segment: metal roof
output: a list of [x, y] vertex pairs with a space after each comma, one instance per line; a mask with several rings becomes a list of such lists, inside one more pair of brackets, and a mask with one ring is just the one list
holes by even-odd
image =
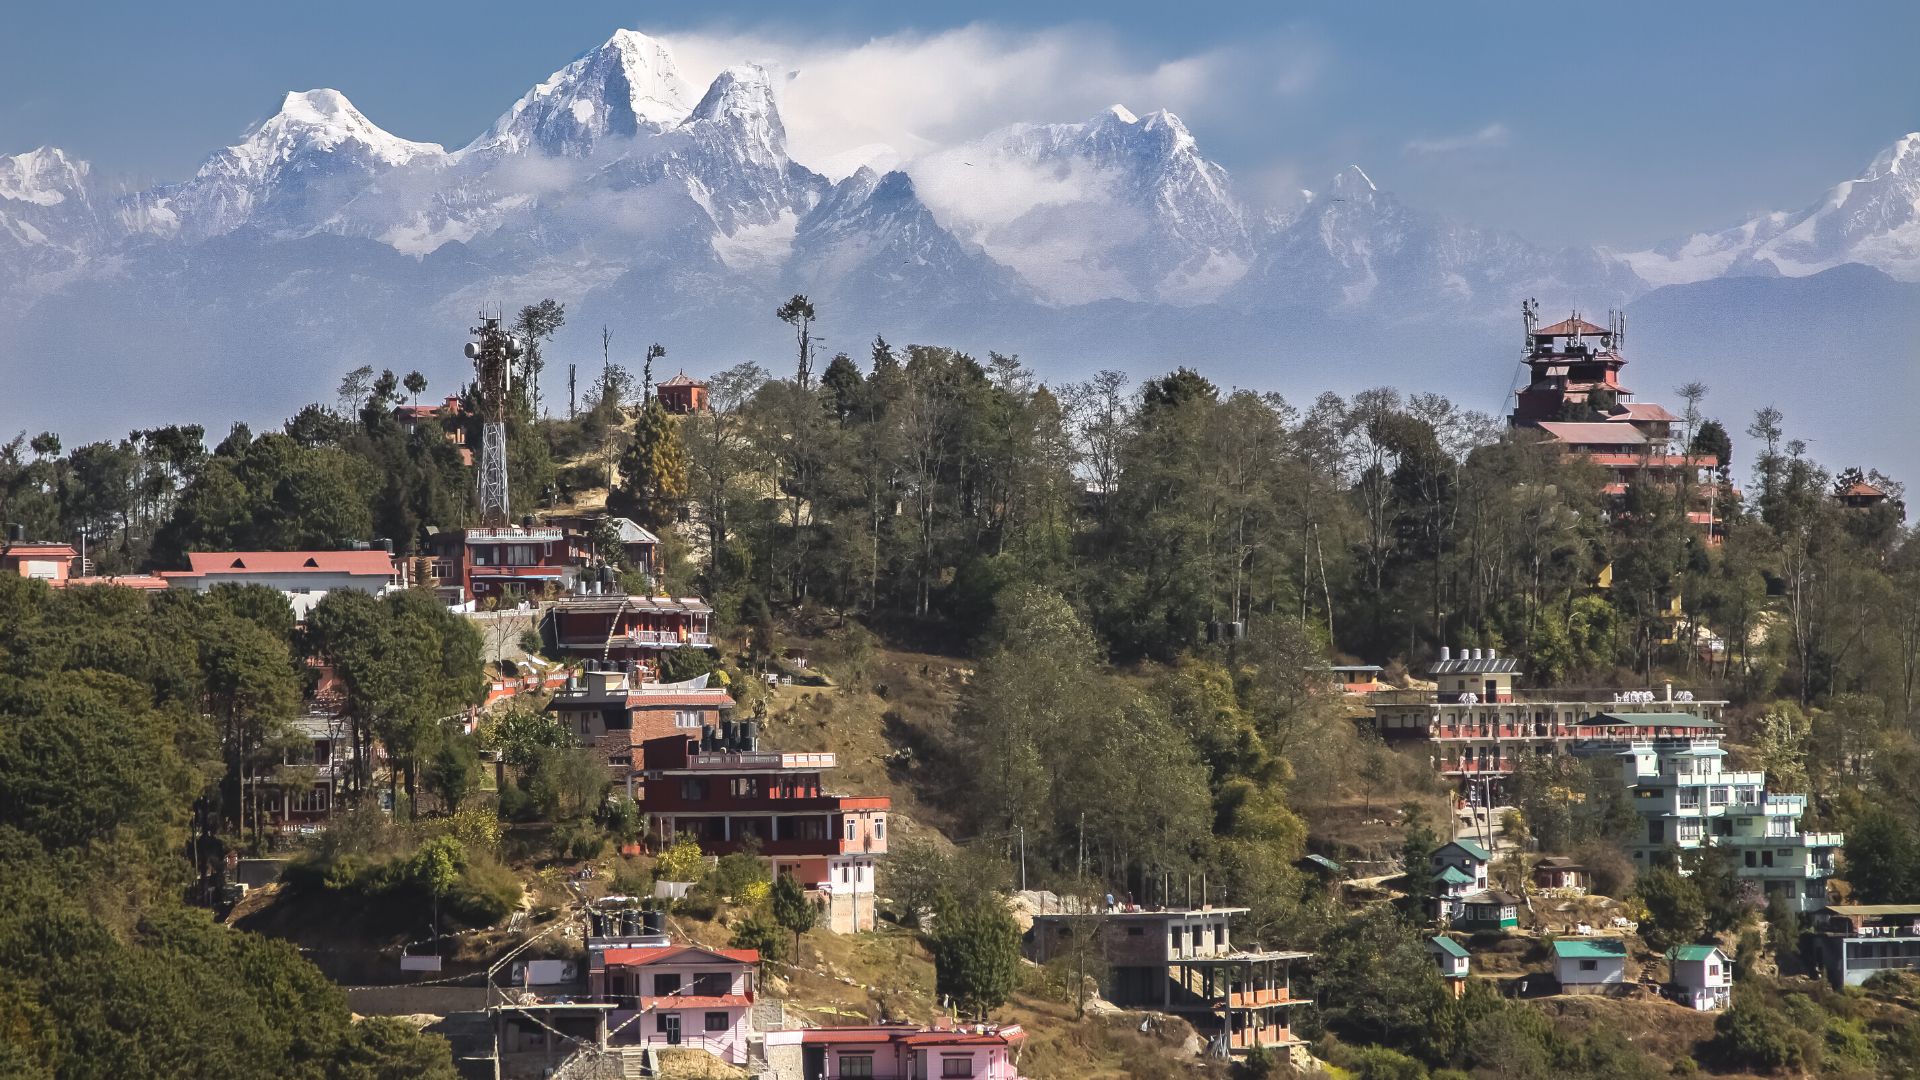
[[1428, 945], [1456, 958], [1469, 958], [1469, 952], [1455, 940], [1445, 935], [1439, 935], [1429, 940]]
[[1461, 871], [1457, 868], [1449, 865], [1440, 872], [1433, 875], [1433, 880], [1438, 880], [1450, 884], [1465, 884], [1472, 883], [1475, 879]]
[[1449, 847], [1457, 847], [1479, 861], [1491, 861], [1491, 855], [1486, 848], [1471, 840], [1463, 839], [1456, 839], [1435, 849], [1435, 854]]
[[1426, 670], [1429, 675], [1486, 674], [1514, 674], [1519, 672], [1519, 660], [1509, 657], [1434, 660]]
[[1625, 713], [1602, 712], [1593, 718], [1593, 724], [1603, 724], [1646, 727], [1695, 727], [1718, 728], [1723, 725], [1704, 717], [1686, 713], [1671, 712]]
[[1553, 951], [1556, 957], [1564, 959], [1624, 959], [1627, 951], [1625, 941], [1618, 939], [1604, 939], [1582, 940], [1561, 939], [1553, 942]]
[[1721, 951], [1715, 946], [1694, 944], [1688, 945], [1676, 946], [1668, 950], [1666, 956], [1669, 961], [1679, 961], [1694, 962], [1708, 960]]

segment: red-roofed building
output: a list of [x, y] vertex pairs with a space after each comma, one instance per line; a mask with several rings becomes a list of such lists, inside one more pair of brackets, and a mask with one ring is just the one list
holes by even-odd
[[1602, 491], [1611, 499], [1623, 498], [1633, 483], [1650, 482], [1669, 488], [1691, 487], [1694, 500], [1686, 509], [1689, 520], [1704, 530], [1709, 543], [1719, 543], [1724, 530], [1714, 517], [1714, 499], [1724, 486], [1714, 473], [1721, 464], [1715, 455], [1693, 453], [1687, 441], [1692, 433], [1676, 433], [1674, 425], [1683, 419], [1657, 403], [1632, 401], [1632, 391], [1622, 383], [1624, 316], [1615, 316], [1606, 329], [1575, 316], [1544, 327], [1534, 327], [1532, 308], [1528, 308], [1527, 353], [1524, 360], [1531, 373], [1528, 384], [1517, 392], [1510, 426], [1536, 430], [1569, 452], [1584, 454], [1609, 474]]
[[824, 792], [820, 775], [838, 764], [833, 753], [788, 753], [759, 750], [756, 722], [708, 727], [696, 735], [674, 735], [645, 742], [641, 809], [647, 816], [649, 842], [662, 848], [680, 837], [691, 837], [711, 856], [752, 848], [768, 859], [774, 875], [791, 875], [826, 905], [827, 927], [838, 934], [875, 928], [875, 861], [886, 853], [887, 798], [836, 795]]
[[655, 389], [659, 401], [666, 412], [676, 414], [687, 414], [706, 411], [708, 406], [708, 384], [691, 378], [683, 371], [670, 379], [657, 385]]
[[572, 546], [561, 526], [536, 524], [529, 520], [518, 526], [481, 527], [430, 534], [427, 544], [435, 555], [432, 567], [436, 590], [452, 604], [473, 602], [509, 608], [525, 600], [538, 600], [565, 590], [576, 575]]
[[260, 584], [280, 590], [288, 599], [296, 620], [303, 620], [328, 592], [346, 588], [380, 595], [395, 585], [397, 575], [392, 554], [383, 548], [322, 551], [299, 551], [193, 552], [188, 555], [190, 570], [160, 572], [171, 588], [203, 592], [223, 583]]
[[703, 947], [661, 944], [599, 949], [590, 952], [588, 984], [590, 999], [616, 1006], [608, 1018], [611, 1043], [687, 1047], [704, 1050], [733, 1065], [746, 1064], [752, 1009], [755, 1001], [759, 954], [751, 949], [711, 949]]
[[1026, 1035], [1018, 1025], [973, 1025], [928, 1028], [900, 1025], [797, 1029], [765, 1032], [768, 1075], [777, 1080], [1020, 1080], [1017, 1055]]
[[25, 578], [43, 580], [56, 584], [66, 581], [74, 572], [80, 554], [69, 544], [16, 541], [6, 546], [5, 554], [0, 554], [0, 573], [16, 574]]

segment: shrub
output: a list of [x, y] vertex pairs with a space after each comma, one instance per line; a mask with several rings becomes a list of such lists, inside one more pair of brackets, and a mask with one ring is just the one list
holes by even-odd
[[1805, 1056], [1801, 1043], [1790, 1035], [1790, 1023], [1785, 1015], [1748, 995], [1737, 996], [1732, 1006], [1716, 1020], [1714, 1037], [1710, 1045], [1716, 1056], [1729, 1067], [1776, 1071], [1802, 1066]]
[[679, 882], [691, 882], [700, 880], [704, 875], [704, 857], [698, 843], [690, 837], [681, 836], [659, 854], [654, 870], [656, 880]]
[[756, 949], [764, 961], [780, 962], [785, 959], [786, 936], [783, 930], [766, 915], [756, 911], [736, 925], [730, 941], [730, 948]]
[[766, 894], [765, 886], [770, 885], [766, 864], [755, 854], [743, 851], [731, 853], [720, 857], [712, 873], [712, 883], [717, 893], [722, 897], [741, 902], [750, 902], [742, 895], [752, 886], [756, 884], [763, 886], [761, 896]]
[[499, 922], [518, 907], [523, 895], [521, 883], [509, 868], [488, 856], [483, 855], [470, 858], [444, 900], [446, 914], [469, 926], [488, 926]]
[[1415, 1058], [1384, 1047], [1370, 1046], [1351, 1051], [1345, 1066], [1360, 1080], [1428, 1080], [1428, 1071], [1425, 1065]]

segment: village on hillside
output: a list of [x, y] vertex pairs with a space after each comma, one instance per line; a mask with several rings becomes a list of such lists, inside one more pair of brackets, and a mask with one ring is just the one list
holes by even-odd
[[[1130, 391], [1117, 376], [1048, 388], [1010, 359], [874, 342], [870, 361], [817, 361], [813, 305], [796, 296], [778, 314], [795, 333], [792, 377], [738, 368], [700, 378], [605, 366], [584, 398], [539, 361], [565, 316], [551, 301], [473, 329], [473, 383], [421, 403], [425, 379], [363, 369], [277, 432], [234, 431], [209, 453], [196, 430], [160, 429], [63, 453], [56, 436], [14, 441], [0, 458], [0, 654], [6, 669], [0, 823], [40, 831], [49, 866], [154, 866], [115, 894], [161, 911], [173, 891], [226, 932], [287, 941], [427, 1076], [865, 1078], [1754, 1075], [1840, 1067], [1832, 1076], [1906, 1076], [1920, 1040], [1920, 821], [1897, 799], [1919, 754], [1920, 578], [1899, 484], [1875, 472], [1825, 472], [1765, 414], [1739, 449], [1695, 383], [1670, 408], [1628, 389], [1625, 319], [1524, 317], [1523, 377], [1500, 419], [1383, 390], [1301, 406], [1220, 390], [1188, 368]], [[58, 802], [76, 777], [129, 791], [99, 818]], [[0, 1021], [54, 1030], [11, 989], [0, 991]], [[90, 737], [54, 738], [69, 690]]]

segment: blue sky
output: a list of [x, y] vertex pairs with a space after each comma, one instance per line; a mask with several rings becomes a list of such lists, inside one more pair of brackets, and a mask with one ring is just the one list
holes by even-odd
[[1631, 246], [1812, 201], [1900, 135], [1920, 128], [1920, 70], [1910, 51], [1920, 36], [1920, 3], [1873, 0], [1828, 5], [1675, 1], [1584, 6], [1482, 2], [1345, 4], [1293, 3], [819, 3], [672, 4], [574, 2], [552, 5], [348, 0], [283, 4], [216, 1], [192, 4], [33, 4], [0, 10], [0, 153], [56, 144], [93, 161], [103, 175], [138, 182], [178, 178], [273, 110], [284, 90], [328, 86], [342, 90], [375, 122], [403, 137], [463, 145], [528, 87], [623, 25], [672, 43], [690, 82], [701, 83], [725, 63], [752, 59], [791, 73], [786, 111], [797, 158], [819, 167], [879, 141], [909, 157], [1018, 120], [1074, 120], [1118, 100], [1139, 113], [1170, 107], [1252, 198], [1281, 198], [1354, 162], [1417, 206], [1511, 227], [1536, 240]]

